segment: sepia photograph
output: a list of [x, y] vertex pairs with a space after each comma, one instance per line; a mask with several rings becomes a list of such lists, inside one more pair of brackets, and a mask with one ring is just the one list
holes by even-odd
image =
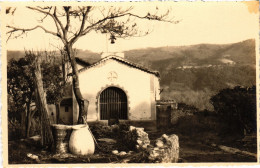
[[1, 58], [2, 78], [2, 124], [3, 158], [5, 166], [60, 165], [73, 166], [78, 165], [89, 166], [93, 164], [119, 165], [128, 163], [162, 165], [166, 163], [181, 165], [185, 163], [234, 164], [238, 163], [259, 164], [258, 151], [259, 141], [257, 137], [259, 116], [257, 102], [259, 70], [259, 1], [235, 2], [171, 2], [73, 2], [29, 2], [1, 3], [1, 30], [2, 54]]

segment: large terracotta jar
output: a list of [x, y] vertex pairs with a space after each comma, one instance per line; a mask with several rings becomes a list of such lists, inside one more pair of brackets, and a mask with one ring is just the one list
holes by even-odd
[[76, 125], [71, 127], [73, 130], [70, 137], [69, 144], [69, 149], [72, 154], [83, 155], [90, 155], [94, 154], [95, 148], [95, 146], [93, 138], [88, 126], [89, 125]]

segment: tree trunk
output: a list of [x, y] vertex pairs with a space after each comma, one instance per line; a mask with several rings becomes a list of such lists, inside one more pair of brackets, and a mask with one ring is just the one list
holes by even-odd
[[56, 105], [56, 123], [59, 124], [60, 120], [60, 102], [62, 101], [59, 101]]
[[30, 110], [29, 114], [28, 112], [27, 121], [27, 131], [26, 133], [27, 139], [30, 135], [30, 130], [32, 123], [32, 119], [35, 113], [35, 109], [34, 111]]
[[79, 82], [78, 71], [75, 56], [73, 51], [72, 46], [71, 44], [66, 44], [65, 47], [68, 57], [71, 63], [73, 78], [73, 90], [79, 107], [79, 111], [78, 124], [86, 124], [87, 118], [88, 109], [89, 101], [84, 99], [81, 93], [79, 86]]
[[30, 134], [31, 119], [31, 115], [30, 102], [28, 102], [26, 103], [27, 109], [27, 116], [26, 131], [26, 137], [28, 138]]
[[34, 114], [32, 113], [31, 108], [32, 92], [29, 97], [29, 99], [27, 103], [26, 104], [27, 112], [27, 116], [26, 123], [27, 121], [26, 126], [26, 137], [28, 138], [30, 136], [30, 132], [31, 120]]
[[41, 128], [41, 145], [49, 147], [53, 144], [53, 136], [51, 130], [50, 122], [48, 116], [48, 111], [46, 99], [46, 96], [43, 89], [43, 85], [41, 71], [40, 64], [38, 58], [36, 58], [34, 74], [35, 76], [34, 81], [35, 87], [36, 105], [37, 108], [40, 114]]
[[26, 109], [24, 109], [21, 113], [21, 121], [20, 125], [22, 137], [26, 137]]
[[66, 71], [66, 67], [65, 63], [66, 65], [65, 54], [63, 59], [62, 57], [62, 74], [64, 84], [66, 80], [66, 74], [67, 76]]

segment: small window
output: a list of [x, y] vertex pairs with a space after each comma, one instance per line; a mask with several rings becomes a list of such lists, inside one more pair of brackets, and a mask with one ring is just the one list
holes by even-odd
[[65, 106], [65, 112], [69, 112], [69, 107], [67, 106]]

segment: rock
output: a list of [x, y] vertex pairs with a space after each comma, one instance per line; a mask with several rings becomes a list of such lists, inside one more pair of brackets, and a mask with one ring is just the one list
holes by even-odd
[[29, 153], [28, 152], [27, 157], [28, 157], [34, 160], [35, 160], [39, 161], [39, 157], [36, 155]]
[[41, 138], [40, 135], [35, 135], [37, 136], [33, 136], [28, 139], [30, 139], [34, 141], [40, 141]]
[[136, 127], [135, 129], [140, 132], [142, 133], [146, 133], [144, 131], [144, 128], [138, 128]]
[[168, 140], [169, 137], [165, 134], [163, 134], [162, 137], [163, 138], [166, 140]]
[[145, 144], [141, 146], [143, 147], [141, 148], [146, 149], [148, 145], [148, 144]]
[[121, 151], [118, 155], [123, 156], [127, 154], [125, 151]]
[[119, 153], [118, 150], [113, 150], [112, 153], [114, 154], [118, 154]]
[[157, 163], [174, 163], [178, 162], [179, 156], [179, 143], [178, 136], [173, 134], [173, 135], [168, 136], [165, 134], [158, 138], [155, 143], [156, 147], [152, 147], [149, 151], [148, 150], [149, 156], [148, 158], [150, 162]]
[[136, 127], [132, 126], [130, 126], [129, 129], [129, 131], [132, 131], [136, 129]]
[[138, 145], [142, 144], [142, 141], [141, 140], [137, 140], [137, 144], [140, 144]]
[[129, 149], [133, 149], [138, 150], [146, 149], [150, 142], [148, 135], [144, 130], [144, 128], [139, 128], [132, 126], [130, 126], [129, 129], [130, 130], [122, 133], [125, 134], [121, 137], [123, 137], [122, 141], [126, 143]]
[[156, 146], [159, 147], [163, 147], [164, 143], [160, 140], [157, 140], [156, 142]]
[[135, 152], [133, 151], [129, 151], [128, 154], [133, 154]]
[[160, 154], [155, 151], [152, 152], [152, 157], [158, 157], [159, 155]]

